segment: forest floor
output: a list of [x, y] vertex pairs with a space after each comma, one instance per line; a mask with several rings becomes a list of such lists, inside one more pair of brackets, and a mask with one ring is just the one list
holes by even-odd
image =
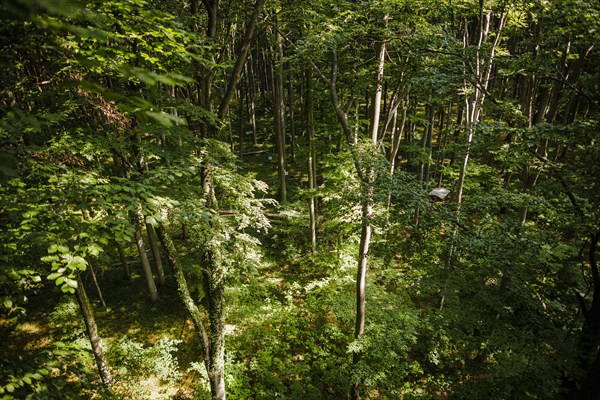
[[[113, 374], [115, 392], [119, 397], [135, 399], [191, 398], [190, 383], [197, 372], [188, 369], [192, 363], [198, 360], [199, 348], [192, 326], [178, 297], [175, 285], [170, 279], [160, 293], [160, 300], [153, 305], [147, 298], [144, 278], [134, 273], [131, 281], [122, 280], [114, 270], [99, 274], [98, 279], [108, 309], [103, 308], [96, 290], [91, 280], [85, 280], [86, 290], [95, 310], [96, 321]], [[0, 352], [7, 363], [19, 366], [28, 371], [35, 364], [42, 366], [54, 365], [52, 358], [66, 357], [74, 365], [82, 361], [84, 370], [94, 371], [95, 366], [88, 351], [89, 345], [85, 336], [83, 320], [79, 318], [77, 305], [73, 296], [63, 294], [50, 283], [28, 299], [27, 312], [17, 323], [0, 318]], [[70, 392], [69, 385], [98, 384], [95, 374], [79, 375], [74, 369], [65, 382], [56, 382], [64, 392]], [[57, 344], [80, 345], [84, 352], [73, 349], [64, 353], [57, 352]], [[96, 381], [81, 383], [82, 376], [91, 377]], [[57, 376], [60, 371], [50, 369], [50, 376]]]

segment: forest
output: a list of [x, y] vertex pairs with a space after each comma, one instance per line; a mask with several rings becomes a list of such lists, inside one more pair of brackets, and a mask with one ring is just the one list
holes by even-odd
[[0, 399], [302, 399], [489, 399], [600, 400], [600, 1], [575, 0], [0, 0]]

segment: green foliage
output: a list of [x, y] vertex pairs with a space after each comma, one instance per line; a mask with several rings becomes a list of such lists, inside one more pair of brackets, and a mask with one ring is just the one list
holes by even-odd
[[[120, 366], [116, 372], [118, 376], [117, 391], [127, 396], [146, 396], [150, 393], [135, 393], [130, 390], [142, 387], [141, 381], [150, 377], [156, 377], [160, 382], [170, 385], [174, 385], [182, 378], [177, 358], [173, 355], [181, 341], [162, 337], [154, 344], [146, 347], [134, 338], [125, 335], [110, 344], [108, 351], [111, 364]], [[148, 390], [143, 388], [139, 390]]]
[[[351, 308], [341, 306], [349, 306], [353, 299], [336, 291], [324, 282], [313, 289], [290, 286], [290, 296], [288, 301], [281, 302], [268, 294], [256, 293], [251, 285], [245, 290], [246, 296], [242, 299], [245, 310], [252, 311], [252, 318], [236, 328], [235, 336], [228, 340], [236, 350], [231, 357], [232, 371], [240, 371], [230, 383], [230, 391], [232, 398], [252, 398], [263, 399], [281, 396], [287, 398], [337, 398], [346, 392], [348, 383], [349, 360], [345, 348], [349, 335], [342, 320], [349, 321]], [[298, 307], [301, 301], [302, 307]]]
[[74, 399], [84, 397], [93, 392], [100, 398], [109, 398], [109, 393], [99, 384], [94, 371], [94, 363], [89, 342], [85, 337], [83, 324], [80, 318], [79, 306], [73, 297], [69, 296], [62, 299], [50, 313], [48, 326], [44, 329], [57, 330], [56, 338], [49, 346], [33, 350], [28, 350], [23, 356], [0, 359], [0, 393], [7, 399], [50, 399], [57, 398]]
[[2, 373], [2, 380], [0, 390], [3, 399], [53, 399], [57, 398], [74, 399], [85, 397], [92, 392], [101, 398], [110, 398], [109, 392], [95, 381], [95, 372], [81, 361], [89, 358], [89, 350], [77, 342], [71, 343], [55, 342], [51, 349], [40, 352], [23, 360], [13, 359], [0, 359], [0, 369]]
[[[0, 316], [11, 329], [24, 319], [28, 298], [44, 289], [45, 277], [69, 296], [92, 259], [112, 262], [113, 242], [128, 245], [139, 223], [187, 227], [185, 269], [200, 301], [205, 297], [203, 279], [210, 268], [217, 285], [227, 285], [228, 316], [227, 384], [229, 398], [346, 398], [353, 383], [360, 382], [366, 398], [427, 398], [448, 396], [456, 399], [557, 398], [564, 379], [581, 374], [576, 350], [588, 309], [598, 292], [586, 248], [599, 227], [598, 64], [598, 5], [578, 0], [556, 2], [338, 1], [267, 3], [266, 27], [257, 30], [248, 67], [235, 95], [240, 114], [217, 120], [215, 104], [229, 79], [248, 10], [243, 3], [220, 3], [216, 37], [205, 36], [206, 13], [188, 11], [200, 2], [78, 1], [0, 1], [0, 88]], [[47, 349], [17, 360], [1, 360], [0, 394], [7, 398], [104, 397], [91, 373], [93, 365], [73, 298], [52, 311], [48, 326], [60, 340]], [[285, 38], [283, 66], [288, 80], [285, 116], [295, 113], [297, 165], [289, 165], [290, 201], [278, 207], [259, 176], [272, 179], [271, 164], [258, 157], [251, 164], [232, 155], [237, 129], [244, 133], [252, 99], [263, 141], [255, 149], [270, 151], [270, 118], [274, 32]], [[111, 338], [108, 354], [117, 380], [117, 394], [125, 398], [174, 397], [183, 370], [174, 355], [180, 342], [163, 338], [151, 345], [130, 335]], [[369, 254], [367, 322], [364, 337], [354, 340], [354, 287], [362, 209], [368, 194], [373, 203], [373, 236]], [[305, 191], [306, 134], [304, 81], [313, 67], [312, 98], [315, 121], [318, 188]], [[382, 43], [386, 43], [382, 134], [376, 147], [368, 139], [378, 65], [377, 55]], [[463, 203], [433, 202], [426, 195], [435, 182], [452, 189], [459, 177], [463, 161], [467, 164]], [[342, 138], [329, 96], [332, 83], [359, 142], [350, 149]], [[395, 129], [406, 114], [395, 172], [390, 170], [392, 104], [401, 98]], [[479, 120], [469, 127], [464, 124], [465, 99], [478, 89], [486, 95]], [[317, 198], [317, 251], [312, 254], [307, 199]], [[499, 38], [489, 84], [481, 81], [495, 38]], [[430, 108], [434, 106], [433, 149], [424, 148]], [[419, 168], [431, 166], [430, 182], [419, 182]], [[215, 199], [207, 199], [204, 184], [213, 184]], [[502, 34], [497, 28], [503, 14], [509, 19]], [[467, 145], [465, 137], [471, 127], [476, 137]], [[109, 283], [113, 269], [102, 265]], [[359, 351], [362, 357], [355, 366], [351, 357]], [[489, 32], [481, 34], [489, 16]]]

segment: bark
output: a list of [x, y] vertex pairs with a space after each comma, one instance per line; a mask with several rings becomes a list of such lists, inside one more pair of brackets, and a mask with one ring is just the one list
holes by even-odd
[[423, 162], [421, 170], [421, 180], [426, 188], [429, 182], [430, 174], [430, 167], [432, 160], [432, 145], [433, 129], [435, 117], [435, 105], [431, 103], [428, 107], [428, 124], [426, 128], [423, 140], [423, 147], [427, 153], [428, 158], [427, 161]]
[[[390, 164], [390, 176], [393, 176], [395, 169], [395, 165], [402, 139], [406, 124], [407, 113], [408, 109], [408, 92], [404, 93], [401, 93], [401, 98], [398, 102], [393, 118], [393, 123], [391, 139], [390, 152], [388, 160]], [[398, 111], [398, 106], [401, 106], [401, 119], [399, 125], [397, 125]]]
[[255, 105], [254, 92], [254, 85], [252, 65], [252, 60], [250, 59], [246, 64], [246, 84], [247, 88], [246, 93], [247, 98], [246, 100], [247, 110], [249, 121], [252, 131], [253, 144], [257, 146], [257, 133]]
[[374, 145], [376, 145], [378, 140], [378, 136], [379, 124], [381, 109], [381, 102], [383, 90], [384, 68], [385, 62], [386, 46], [386, 42], [382, 42], [380, 47], [379, 56], [379, 61], [377, 75], [377, 84], [376, 91], [374, 96], [373, 105], [373, 113], [371, 134], [371, 138]]
[[150, 299], [153, 302], [157, 302], [159, 298], [153, 275], [151, 269], [149, 261], [146, 252], [146, 247], [143, 238], [140, 226], [139, 224], [136, 224], [135, 237], [136, 244], [142, 265], [143, 272], [145, 277], [147, 286], [149, 291]]
[[166, 282], [164, 270], [159, 249], [154, 228], [152, 224], [146, 223], [147, 237], [148, 235], [149, 242], [157, 271], [158, 276], [159, 286], [164, 287]]
[[572, 386], [569, 399], [578, 400], [596, 400], [600, 398], [600, 362], [600, 275], [596, 255], [599, 239], [600, 241], [600, 231], [590, 235], [590, 240], [588, 250], [588, 259], [590, 266], [592, 278], [592, 291], [593, 291], [591, 304], [588, 308], [582, 298], [580, 300], [581, 306], [584, 317], [584, 324], [578, 346], [578, 355], [579, 367], [583, 374], [583, 379]]
[[242, 157], [244, 153], [244, 133], [245, 129], [244, 122], [244, 100], [245, 96], [241, 89], [238, 92], [238, 126], [239, 142], [239, 146], [238, 153], [239, 157]]
[[101, 303], [104, 309], [107, 310], [108, 308], [105, 301], [103, 297], [102, 291], [99, 285], [92, 262], [88, 259], [85, 261], [87, 261], [94, 285], [97, 291], [98, 296]]
[[[277, 160], [278, 166], [279, 198], [281, 204], [287, 200], [286, 179], [286, 163], [285, 140], [285, 127], [284, 112], [285, 108], [283, 96], [283, 67], [280, 61], [279, 64], [273, 72], [274, 92], [273, 107], [276, 142]], [[277, 52], [279, 61], [283, 58], [281, 36], [277, 34]]]
[[[89, 258], [85, 260], [87, 261], [92, 278], [93, 281], [98, 294], [99, 299], [104, 309], [106, 310], [107, 308], [105, 301], [103, 297], [102, 291], [97, 280], [97, 279], [93, 265], [91, 260]], [[86, 209], [82, 209], [82, 214], [83, 218], [85, 221], [89, 221], [90, 219], [89, 213]]]
[[[361, 235], [359, 249], [359, 259], [357, 271], [356, 286], [356, 305], [355, 328], [354, 335], [355, 339], [360, 339], [364, 334], [364, 329], [366, 317], [366, 278], [368, 266], [368, 260], [372, 229], [373, 206], [374, 182], [370, 179], [367, 186], [364, 190], [366, 191], [366, 197], [362, 205], [362, 220]], [[351, 396], [352, 400], [356, 400], [360, 398], [360, 392], [361, 382], [360, 380], [353, 385]], [[362, 359], [362, 353], [358, 351], [353, 353], [353, 364], [357, 364]], [[370, 174], [374, 179], [374, 174], [371, 170]]]
[[[208, 333], [210, 345], [208, 349], [206, 364], [211, 387], [211, 392], [214, 399], [224, 400], [226, 396], [224, 378], [224, 320], [225, 310], [224, 287], [225, 270], [222, 264], [222, 256], [217, 244], [213, 243], [207, 243], [203, 256], [203, 279], [204, 289], [207, 301], [207, 310], [209, 323], [208, 328]], [[214, 166], [207, 162], [202, 170], [203, 182], [203, 188], [207, 206], [210, 209], [218, 210], [218, 205], [214, 189]], [[211, 222], [211, 231], [216, 233], [220, 231], [219, 220], [216, 215]]]
[[450, 119], [446, 116], [450, 115], [452, 104], [451, 102], [446, 109], [442, 109], [440, 120], [438, 137], [438, 141], [436, 150], [437, 154], [436, 159], [434, 170], [434, 176], [433, 178], [436, 182], [436, 186], [441, 187], [443, 179], [443, 174], [442, 170], [445, 160], [445, 154], [449, 128], [449, 121]]
[[[218, 0], [202, 0], [202, 4], [203, 3], [207, 12], [208, 21], [206, 33], [209, 38], [215, 38], [216, 34], [217, 25], [218, 19], [218, 4], [219, 4]], [[193, 7], [193, 11], [195, 11], [196, 7]]]
[[88, 337], [91, 345], [95, 360], [102, 383], [106, 386], [110, 386], [112, 382], [112, 378], [103, 351], [99, 335], [92, 308], [88, 298], [81, 278], [78, 275], [77, 282], [77, 287], [75, 292], [80, 308], [81, 313], [84, 320]]
[[[224, 292], [224, 279], [225, 271], [221, 261], [220, 251], [214, 243], [207, 243], [204, 252], [203, 275], [203, 282], [207, 299], [207, 309], [209, 325], [207, 333], [209, 346], [205, 348], [205, 364], [210, 382], [213, 399], [225, 400], [226, 394], [224, 379], [224, 313], [225, 309]], [[219, 121], [224, 121], [243, 69], [249, 55], [252, 41], [260, 13], [266, 0], [256, 0], [251, 17], [247, 22], [246, 27], [234, 65], [229, 77], [224, 95], [220, 101], [217, 114]], [[213, 177], [214, 167], [208, 159], [204, 164], [202, 170], [203, 188], [207, 209], [218, 210], [218, 206], [213, 186]], [[219, 231], [218, 216], [215, 216], [211, 222], [211, 229], [216, 235]], [[217, 126], [210, 126], [211, 134], [218, 134], [221, 128]], [[202, 0], [207, 8], [211, 0]]]
[[[346, 113], [341, 107], [337, 93], [337, 54], [334, 49], [332, 61], [332, 71], [331, 78], [327, 78], [310, 59], [311, 66], [329, 87], [332, 104], [352, 152], [355, 168], [362, 182], [362, 188], [365, 198], [361, 206], [362, 219], [361, 236], [359, 248], [359, 257], [357, 269], [356, 294], [355, 338], [358, 339], [363, 336], [366, 312], [366, 275], [368, 267], [368, 254], [371, 238], [371, 221], [373, 213], [373, 203], [375, 172], [372, 168], [364, 166], [357, 156], [355, 149], [355, 143]], [[353, 386], [351, 394], [353, 400], [359, 398], [361, 382], [357, 381]], [[371, 143], [375, 148], [378, 142], [377, 131], [372, 126], [371, 135]], [[374, 104], [374, 115], [380, 115], [381, 102]], [[353, 354], [353, 364], [359, 363], [361, 354], [358, 352]], [[383, 65], [378, 71], [378, 80], [383, 71]]]
[[296, 130], [294, 114], [294, 110], [293, 85], [293, 79], [294, 77], [292, 72], [289, 73], [288, 92], [288, 100], [289, 116], [290, 138], [290, 161], [292, 165], [296, 163]]
[[[487, 62], [483, 57], [484, 45], [489, 33], [491, 18], [491, 11], [484, 12], [483, 5], [483, 0], [480, 0], [479, 31], [479, 37], [476, 52], [474, 76], [476, 81], [473, 93], [465, 97], [465, 124], [468, 131], [466, 151], [460, 167], [459, 177], [457, 187], [457, 193], [456, 202], [460, 205], [462, 202], [462, 198], [467, 167], [474, 135], [490, 80], [496, 50], [500, 40], [502, 31], [506, 22], [506, 15], [503, 13], [500, 17], [499, 23], [495, 37], [490, 49]], [[465, 35], [463, 39], [465, 49], [468, 45], [468, 32], [465, 28]], [[468, 66], [465, 66], [465, 89], [469, 88], [468, 80], [466, 79]]]
[[117, 242], [117, 246], [121, 263], [123, 270], [124, 278], [129, 281], [131, 280], [131, 274], [129, 270], [129, 266], [127, 260], [124, 249], [122, 245], [122, 244]]
[[[316, 187], [316, 159], [315, 142], [314, 119], [312, 89], [312, 75], [311, 70], [307, 70], [307, 92], [306, 96], [307, 102], [306, 106], [307, 118], [307, 126], [309, 141], [308, 177], [309, 183], [309, 188], [313, 191]], [[311, 242], [311, 250], [314, 255], [316, 252], [317, 238], [316, 231], [316, 198], [311, 194], [309, 201], [310, 222]]]

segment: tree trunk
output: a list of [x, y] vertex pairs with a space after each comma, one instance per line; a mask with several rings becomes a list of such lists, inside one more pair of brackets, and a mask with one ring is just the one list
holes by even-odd
[[106, 386], [110, 386], [112, 382], [112, 378], [104, 355], [99, 335], [92, 308], [88, 298], [81, 278], [78, 275], [77, 282], [77, 287], [75, 292], [85, 324], [87, 333], [92, 349], [102, 383]]
[[[296, 161], [296, 129], [294, 115], [293, 81], [294, 75], [290, 70], [289, 75], [287, 88], [288, 92], [289, 121], [290, 133], [290, 161], [293, 166]], [[283, 56], [283, 53], [280, 55]]]
[[[210, 346], [207, 353], [207, 372], [210, 382], [213, 399], [225, 400], [226, 396], [224, 378], [224, 322], [225, 308], [224, 289], [225, 269], [222, 263], [222, 256], [220, 250], [216, 244], [207, 243], [203, 256], [203, 279], [204, 289], [207, 300], [207, 309], [209, 322], [208, 333]], [[218, 205], [214, 189], [214, 166], [207, 162], [202, 171], [204, 195], [206, 199], [206, 204], [209, 209], [218, 210]], [[218, 217], [213, 217], [210, 230], [216, 234], [220, 230]]]
[[[464, 182], [467, 170], [468, 161], [477, 124], [490, 80], [496, 50], [500, 40], [502, 31], [506, 22], [506, 15], [503, 13], [500, 17], [499, 23], [494, 41], [491, 46], [487, 59], [483, 56], [484, 44], [488, 36], [491, 22], [491, 11], [484, 12], [483, 5], [483, 0], [480, 0], [479, 21], [479, 37], [477, 45], [475, 63], [475, 77], [478, 84], [476, 84], [472, 94], [465, 97], [465, 105], [466, 117], [465, 124], [468, 131], [467, 146], [465, 154], [460, 167], [456, 201], [460, 205], [462, 201]], [[466, 76], [468, 68], [465, 63], [465, 88], [468, 92], [469, 87], [468, 80]], [[468, 43], [468, 33], [465, 28], [464, 46], [467, 47]]]
[[251, 43], [261, 10], [266, 0], [257, 0], [254, 6], [252, 15], [246, 26], [246, 30], [239, 49], [237, 58], [232, 71], [230, 75], [226, 91], [220, 103], [218, 111], [219, 119], [222, 119], [226, 113], [230, 102], [232, 98], [243, 68], [248, 58]]
[[121, 243], [117, 242], [117, 246], [120, 258], [121, 264], [123, 268], [123, 270], [124, 278], [129, 281], [131, 280], [131, 276], [127, 260], [124, 249]]
[[590, 235], [590, 240], [588, 250], [588, 259], [590, 266], [592, 278], [592, 298], [591, 305], [588, 307], [581, 296], [578, 297], [580, 302], [581, 308], [584, 318], [584, 323], [578, 345], [578, 366], [583, 373], [581, 381], [576, 379], [571, 384], [571, 390], [569, 394], [569, 400], [596, 400], [600, 399], [600, 380], [598, 379], [600, 372], [600, 277], [596, 255], [598, 244], [600, 240], [600, 231]]
[[[102, 291], [99, 285], [91, 259], [87, 258], [86, 260], [88, 264], [91, 275], [100, 300], [102, 305], [106, 311], [107, 307], [102, 294]], [[89, 221], [90, 219], [89, 213], [86, 209], [82, 209], [82, 214], [83, 218], [85, 221]]]
[[[371, 123], [371, 138], [374, 145], [377, 145], [378, 137], [380, 115], [381, 113], [381, 104], [383, 89], [384, 71], [386, 48], [386, 43], [385, 41], [380, 44], [379, 58], [378, 56], [379, 61], [377, 73], [377, 85], [375, 94], [373, 102], [373, 117]], [[387, 16], [384, 18], [387, 19]]]
[[[374, 177], [373, 171], [370, 172], [371, 177], [366, 188], [366, 198], [362, 205], [362, 220], [361, 235], [359, 249], [359, 259], [357, 271], [356, 286], [356, 307], [355, 328], [354, 335], [355, 339], [359, 339], [363, 336], [366, 316], [366, 277], [368, 265], [368, 255], [371, 238], [373, 209]], [[359, 399], [361, 382], [359, 381], [354, 384], [352, 391], [352, 399], [355, 400]], [[362, 357], [362, 353], [357, 351], [353, 355], [353, 364], [357, 364]]]
[[254, 84], [252, 66], [252, 60], [250, 59], [246, 64], [246, 84], [247, 88], [246, 92], [247, 100], [246, 98], [247, 111], [250, 125], [252, 129], [252, 133], [253, 143], [256, 147], [257, 143], [257, 133], [255, 104], [254, 93]]
[[[314, 121], [312, 89], [312, 74], [310, 68], [307, 72], [307, 90], [306, 99], [307, 126], [309, 142], [308, 173], [309, 187], [312, 192], [316, 187], [316, 159], [315, 142]], [[309, 201], [311, 248], [313, 254], [317, 253], [316, 252], [317, 239], [316, 232], [316, 201], [315, 196], [311, 194]]]
[[423, 170], [422, 181], [424, 184], [425, 188], [427, 188], [429, 183], [430, 173], [430, 168], [432, 160], [432, 143], [433, 131], [435, 116], [435, 104], [430, 104], [428, 108], [428, 123], [425, 134], [424, 147], [427, 153], [428, 157], [427, 161], [424, 163]]
[[148, 236], [152, 254], [154, 259], [154, 263], [156, 267], [158, 276], [159, 286], [164, 287], [166, 282], [164, 270], [159, 249], [154, 228], [152, 224], [146, 223], [147, 236]]
[[136, 244], [142, 265], [143, 270], [149, 292], [151, 302], [155, 302], [158, 301], [159, 297], [150, 265], [146, 252], [146, 248], [139, 223], [136, 223], [135, 236]]
[[97, 291], [99, 299], [105, 311], [106, 310], [108, 309], [105, 301], [103, 297], [102, 291], [97, 280], [97, 277], [92, 263], [90, 259], [89, 258], [85, 260], [87, 261], [94, 285]]
[[[279, 199], [281, 203], [287, 201], [286, 178], [286, 164], [285, 141], [285, 127], [284, 112], [285, 108], [283, 96], [283, 66], [280, 62], [273, 74], [274, 74], [274, 103], [273, 107], [276, 142], [277, 157], [278, 165]], [[277, 34], [277, 51], [279, 62], [283, 58], [281, 36]]]
[[174, 245], [170, 237], [163, 226], [159, 225], [156, 230], [158, 236], [164, 249], [169, 262], [173, 269], [174, 276], [177, 284], [178, 293], [180, 298], [193, 323], [202, 351], [206, 368], [209, 369], [207, 361], [210, 347], [210, 340], [204, 325], [201, 312], [191, 295], [184, 272]]

